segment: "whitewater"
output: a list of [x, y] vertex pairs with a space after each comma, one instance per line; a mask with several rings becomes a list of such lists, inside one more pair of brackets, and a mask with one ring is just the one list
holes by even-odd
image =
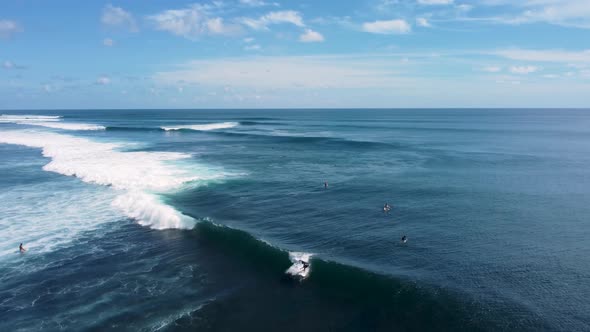
[[219, 174], [197, 174], [173, 165], [172, 162], [190, 158], [190, 154], [170, 152], [144, 152], [140, 151], [124, 152], [125, 144], [96, 142], [83, 138], [54, 133], [31, 131], [4, 131], [0, 137], [0, 143], [13, 144], [42, 149], [43, 156], [52, 160], [42, 168], [46, 171], [58, 173], [63, 175], [76, 177], [85, 182], [110, 187], [119, 195], [113, 200], [112, 205], [142, 225], [157, 229], [166, 229], [170, 228], [189, 229], [194, 226], [196, 220], [161, 202], [160, 194], [180, 189], [182, 185], [192, 181], [218, 179], [223, 176]]
[[97, 130], [104, 130], [107, 128], [100, 125], [84, 123], [64, 122], [62, 116], [46, 116], [24, 115], [0, 115], [0, 123], [12, 123], [21, 125], [45, 127], [55, 129], [78, 131]]

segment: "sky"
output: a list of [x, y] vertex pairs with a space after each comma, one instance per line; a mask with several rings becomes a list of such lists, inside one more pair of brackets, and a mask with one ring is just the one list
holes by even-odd
[[134, 1], [12, 0], [0, 2], [0, 109], [201, 108], [305, 108], [504, 107], [590, 107], [590, 0], [316, 0], [298, 1], [292, 0]]

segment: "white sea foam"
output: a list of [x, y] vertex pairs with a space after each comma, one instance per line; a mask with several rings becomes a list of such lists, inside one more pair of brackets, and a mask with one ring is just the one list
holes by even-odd
[[51, 116], [29, 115], [12, 115], [2, 114], [4, 115], [0, 115], [0, 122], [8, 122], [12, 123], [20, 121], [27, 121], [31, 122], [38, 121], [48, 122], [53, 121], [59, 121], [61, 120], [61, 116]]
[[[311, 272], [311, 266], [310, 259], [314, 255], [310, 253], [298, 252], [289, 252], [289, 258], [293, 264], [287, 269], [286, 273], [299, 278], [304, 279], [308, 277]], [[303, 262], [310, 265], [306, 268], [304, 268]]]
[[0, 123], [12, 123], [21, 125], [38, 126], [56, 129], [69, 130], [106, 130], [104, 126], [92, 124], [63, 122], [61, 116], [46, 116], [24, 115], [0, 115]]
[[165, 127], [161, 127], [162, 129], [167, 131], [182, 130], [208, 131], [211, 130], [226, 129], [235, 127], [240, 124], [236, 122], [223, 122], [221, 123], [211, 123], [207, 124], [189, 125], [184, 125]]
[[178, 228], [176, 229], [190, 228], [194, 227], [195, 220], [181, 213], [172, 207], [161, 202], [157, 196], [152, 195], [139, 191], [133, 191], [119, 196], [114, 200], [112, 205], [118, 208], [128, 216], [138, 221], [139, 224], [156, 229]]
[[16, 123], [18, 124], [36, 126], [40, 126], [50, 128], [68, 130], [103, 130], [107, 129], [104, 126], [92, 124], [78, 123], [54, 122], [21, 121]]
[[223, 177], [223, 173], [200, 172], [199, 174], [171, 165], [170, 162], [188, 158], [188, 154], [169, 152], [121, 152], [122, 144], [94, 142], [87, 139], [54, 133], [26, 131], [4, 131], [0, 137], [0, 143], [22, 145], [42, 149], [43, 155], [52, 160], [43, 167], [44, 170], [70, 176], [76, 176], [85, 182], [114, 187], [120, 195], [111, 203], [128, 216], [138, 221], [138, 223], [158, 229], [175, 228], [192, 228], [195, 221], [160, 201], [156, 193], [161, 193], [179, 188], [188, 181], [217, 179]]
[[43, 181], [38, 183], [24, 184], [0, 191], [0, 260], [17, 257], [19, 243], [23, 242], [25, 247], [32, 253], [40, 253], [52, 251], [56, 248], [67, 244], [84, 232], [98, 228], [100, 225], [120, 219], [121, 213], [109, 205], [118, 193], [105, 187], [94, 188], [80, 184], [73, 183], [56, 185], [53, 181]]

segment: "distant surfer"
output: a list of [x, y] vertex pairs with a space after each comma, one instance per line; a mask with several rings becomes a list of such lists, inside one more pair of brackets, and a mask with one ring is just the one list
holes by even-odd
[[407, 241], [407, 236], [405, 235], [403, 235], [401, 239], [402, 244], [403, 243], [406, 243]]
[[389, 212], [391, 210], [391, 206], [388, 204], [386, 202], [383, 208], [383, 212]]
[[20, 243], [19, 250], [22, 254], [24, 252], [26, 251], [26, 247], [25, 249], [22, 243]]
[[328, 187], [328, 182], [324, 182], [324, 188], [327, 189]]

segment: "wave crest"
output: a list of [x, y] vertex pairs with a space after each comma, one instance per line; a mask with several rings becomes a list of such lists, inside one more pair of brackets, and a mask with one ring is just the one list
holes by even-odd
[[0, 115], [0, 123], [12, 123], [21, 125], [38, 126], [55, 129], [70, 130], [105, 130], [106, 127], [100, 125], [81, 123], [74, 123], [62, 122], [62, 116], [50, 116], [28, 115]]
[[235, 127], [240, 124], [236, 122], [223, 122], [221, 123], [213, 123], [205, 124], [189, 125], [171, 126], [161, 127], [162, 130], [169, 131], [186, 130], [205, 131], [222, 129], [226, 129]]

